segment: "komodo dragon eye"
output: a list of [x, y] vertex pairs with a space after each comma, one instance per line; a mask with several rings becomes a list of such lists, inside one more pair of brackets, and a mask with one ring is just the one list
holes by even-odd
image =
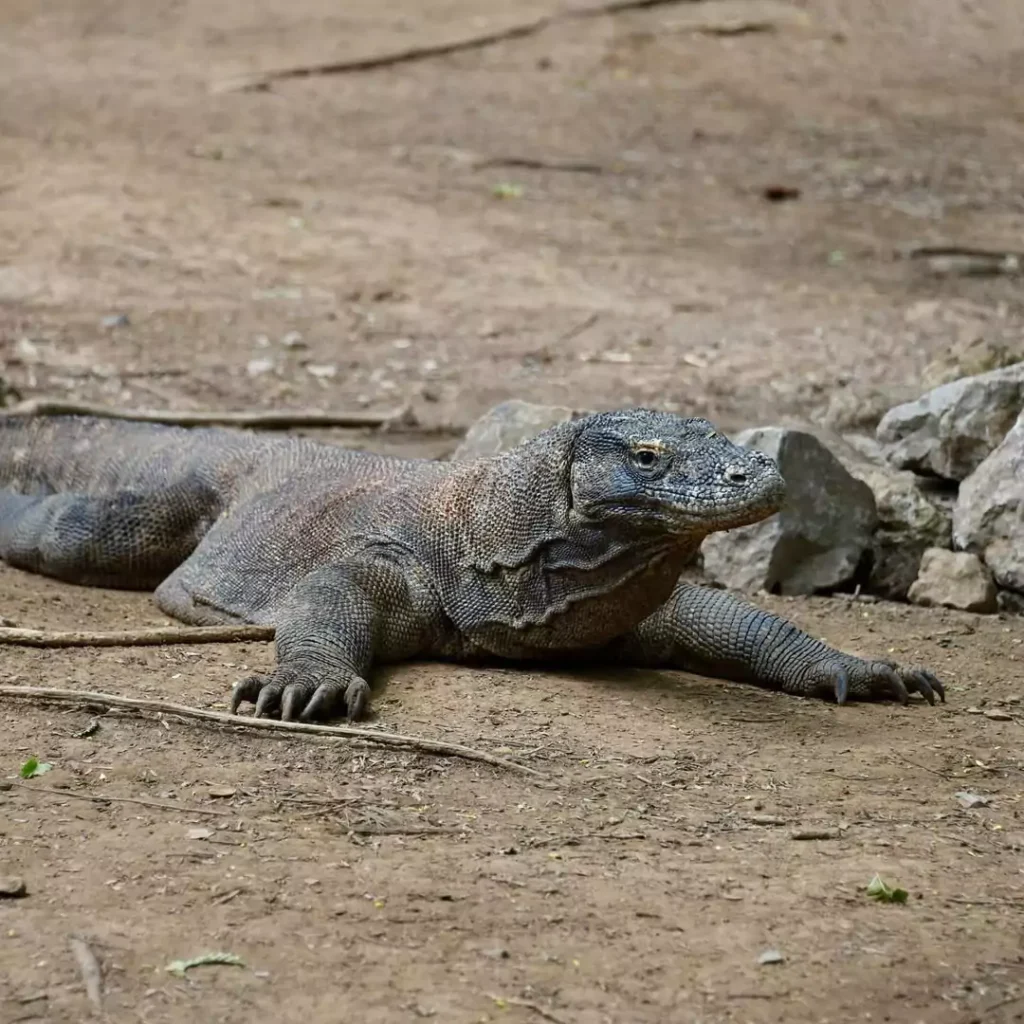
[[656, 467], [660, 461], [660, 457], [659, 453], [651, 449], [642, 448], [637, 450], [633, 454], [633, 458], [636, 465], [642, 469], [650, 470]]

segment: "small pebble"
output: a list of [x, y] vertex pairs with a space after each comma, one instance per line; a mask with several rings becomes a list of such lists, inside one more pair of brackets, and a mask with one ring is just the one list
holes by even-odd
[[991, 798], [967, 791], [962, 791], [955, 794], [956, 799], [964, 808], [969, 809], [978, 806], [986, 806], [990, 804]]
[[109, 329], [130, 326], [130, 319], [126, 314], [121, 313], [106, 316], [101, 319], [101, 327]]
[[20, 898], [27, 895], [27, 886], [23, 879], [16, 877], [0, 877], [0, 898]]
[[1013, 716], [1008, 712], [996, 709], [993, 709], [984, 711], [984, 716], [990, 720], [1001, 721], [1013, 721]]
[[251, 377], [256, 377], [261, 376], [273, 370], [274, 366], [274, 361], [269, 358], [257, 358], [249, 361], [246, 368], [247, 374]]
[[785, 961], [785, 957], [779, 950], [769, 949], [761, 953], [758, 958], [759, 965], [769, 965], [781, 963]]

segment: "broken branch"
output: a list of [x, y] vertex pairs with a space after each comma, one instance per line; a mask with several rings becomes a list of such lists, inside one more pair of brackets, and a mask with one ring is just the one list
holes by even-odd
[[695, 3], [701, 0], [610, 0], [595, 6], [568, 10], [539, 17], [534, 20], [449, 41], [405, 48], [395, 51], [336, 61], [285, 67], [236, 77], [214, 85], [211, 91], [218, 92], [266, 90], [275, 81], [359, 72], [424, 60], [430, 58], [479, 49], [502, 42], [534, 35], [557, 23], [683, 3]]
[[408, 750], [435, 756], [454, 757], [484, 763], [510, 771], [543, 779], [544, 773], [495, 755], [459, 744], [348, 726], [330, 726], [262, 718], [246, 717], [142, 698], [130, 698], [102, 693], [40, 687], [0, 686], [0, 697], [43, 700], [61, 704], [94, 706], [152, 712], [205, 722], [212, 722], [238, 729], [251, 729], [282, 733], [298, 733], [328, 738], [343, 738], [366, 744]]
[[244, 624], [238, 625], [183, 627], [159, 627], [118, 631], [51, 631], [34, 629], [0, 628], [0, 645], [16, 645], [46, 648], [132, 646], [215, 643], [226, 643], [274, 640], [275, 627]]
[[189, 410], [184, 411], [124, 408], [50, 399], [29, 399], [5, 410], [5, 415], [30, 416], [55, 415], [77, 415], [190, 427], [201, 426], [226, 426], [268, 429], [284, 429], [298, 427], [318, 427], [377, 428], [390, 425], [413, 426], [416, 422], [412, 409], [406, 408], [384, 412], [368, 412], [305, 410], [266, 412], [258, 410], [245, 411]]
[[140, 798], [110, 795], [98, 795], [82, 793], [67, 789], [59, 789], [16, 781], [14, 785], [33, 793], [84, 800], [99, 803], [115, 802], [132, 804], [165, 810], [171, 810], [189, 814], [206, 815], [226, 815], [232, 813], [226, 810], [192, 807]]

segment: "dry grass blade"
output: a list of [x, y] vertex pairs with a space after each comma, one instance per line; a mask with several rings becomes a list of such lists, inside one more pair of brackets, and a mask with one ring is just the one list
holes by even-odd
[[100, 1009], [102, 1002], [102, 971], [98, 960], [87, 942], [79, 936], [72, 936], [69, 941], [70, 946], [82, 976], [88, 998], [96, 1009]]
[[218, 724], [239, 729], [302, 734], [328, 738], [342, 738], [371, 745], [409, 750], [435, 756], [453, 757], [484, 763], [520, 774], [543, 779], [544, 773], [495, 755], [459, 744], [348, 726], [329, 726], [261, 718], [246, 717], [142, 698], [130, 698], [102, 693], [53, 688], [0, 685], [0, 697], [42, 700], [71, 705], [84, 705], [144, 711]]

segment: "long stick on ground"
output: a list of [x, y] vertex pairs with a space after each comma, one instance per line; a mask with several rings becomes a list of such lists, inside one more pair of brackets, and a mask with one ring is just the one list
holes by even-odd
[[266, 90], [274, 81], [358, 72], [424, 60], [429, 58], [484, 48], [497, 43], [533, 35], [556, 23], [603, 16], [627, 11], [698, 2], [702, 0], [610, 0], [592, 7], [570, 9], [536, 18], [530, 21], [457, 39], [344, 60], [279, 68], [240, 76], [216, 84], [211, 88], [216, 92]]
[[191, 427], [198, 426], [225, 426], [282, 429], [297, 427], [343, 427], [354, 428], [379, 427], [390, 424], [413, 425], [415, 420], [410, 409], [405, 408], [381, 412], [371, 412], [303, 410], [268, 412], [264, 411], [171, 410], [137, 409], [66, 401], [54, 399], [29, 399], [3, 411], [5, 415], [31, 416], [40, 415], [78, 415]]
[[242, 624], [216, 626], [159, 627], [117, 631], [54, 631], [0, 627], [0, 645], [15, 645], [45, 648], [134, 646], [182, 644], [227, 643], [274, 640], [275, 627], [269, 626]]
[[126, 803], [165, 810], [177, 811], [186, 814], [207, 815], [228, 815], [233, 812], [227, 810], [202, 808], [132, 797], [80, 793], [69, 789], [57, 789], [18, 781], [17, 786], [33, 793], [59, 797], [83, 800], [99, 803]]
[[349, 739], [366, 744], [410, 750], [431, 755], [453, 757], [480, 762], [525, 775], [542, 778], [545, 774], [501, 757], [459, 744], [348, 726], [328, 726], [234, 715], [144, 698], [130, 698], [101, 693], [53, 688], [0, 685], [0, 697], [42, 700], [62, 704], [95, 706], [152, 712], [223, 725], [235, 728]]

